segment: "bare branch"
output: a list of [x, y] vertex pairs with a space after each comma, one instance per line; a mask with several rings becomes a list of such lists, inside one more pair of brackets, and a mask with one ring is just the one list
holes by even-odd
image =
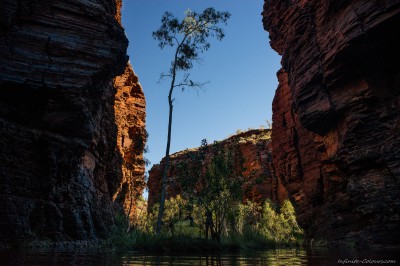
[[199, 88], [203, 88], [205, 85], [210, 83], [209, 81], [202, 83], [190, 81], [188, 82], [182, 82], [178, 84], [174, 85], [174, 89], [176, 87], [183, 87], [187, 86], [185, 87]]
[[172, 75], [170, 74], [161, 73], [160, 76], [160, 77], [157, 83], [160, 83], [163, 78], [168, 77], [172, 78]]
[[173, 37], [173, 39], [175, 39], [177, 45], [178, 45], [179, 47], [180, 43], [177, 37], [176, 36], [175, 34]]

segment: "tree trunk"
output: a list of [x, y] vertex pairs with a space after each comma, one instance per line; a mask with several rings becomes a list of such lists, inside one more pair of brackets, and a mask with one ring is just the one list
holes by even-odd
[[166, 195], [167, 177], [168, 171], [170, 158], [169, 151], [170, 153], [171, 132], [172, 124], [172, 120], [173, 106], [172, 101], [169, 96], [169, 113], [168, 132], [167, 143], [166, 154], [166, 158], [165, 165], [163, 173], [162, 182], [162, 187], [160, 203], [158, 215], [156, 231], [156, 235], [159, 236], [161, 230], [162, 224], [162, 220], [164, 212], [165, 197]]
[[167, 181], [168, 167], [169, 169], [170, 153], [171, 131], [172, 125], [173, 103], [172, 94], [175, 86], [176, 70], [176, 64], [178, 52], [180, 48], [180, 44], [176, 50], [174, 63], [172, 71], [172, 79], [169, 93], [168, 97], [169, 109], [168, 132], [167, 138], [166, 157], [165, 165], [162, 180], [162, 188], [158, 215], [156, 229], [156, 236], [159, 236], [161, 231], [163, 214], [164, 214], [164, 208], [166, 193]]

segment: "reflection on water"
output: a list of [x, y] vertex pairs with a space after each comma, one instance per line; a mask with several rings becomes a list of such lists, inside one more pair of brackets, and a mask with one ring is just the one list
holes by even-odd
[[197, 265], [206, 266], [230, 265], [307, 265], [307, 256], [305, 250], [286, 250], [271, 250], [260, 252], [229, 254], [198, 255], [151, 256], [140, 255], [131, 254], [125, 257], [123, 257], [121, 262], [126, 265]]
[[[132, 252], [124, 255], [111, 255], [99, 252], [65, 251], [41, 251], [35, 250], [12, 252], [0, 252], [0, 265], [176, 265], [180, 266], [187, 265], [209, 266], [230, 265], [345, 265], [338, 263], [339, 259], [370, 259], [395, 260], [399, 264], [399, 250], [379, 250], [360, 252], [349, 250], [314, 250], [294, 249], [270, 249], [272, 250], [234, 253], [204, 254], [193, 254], [155, 255]], [[396, 263], [392, 263], [388, 265], [396, 265]]]

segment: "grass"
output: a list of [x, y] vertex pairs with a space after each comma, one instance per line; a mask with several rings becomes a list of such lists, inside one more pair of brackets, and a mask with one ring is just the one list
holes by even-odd
[[192, 238], [200, 237], [201, 235], [201, 230], [198, 226], [194, 225], [192, 225], [191, 227], [189, 219], [184, 221], [180, 221], [175, 224], [175, 231], [179, 236], [194, 237]]

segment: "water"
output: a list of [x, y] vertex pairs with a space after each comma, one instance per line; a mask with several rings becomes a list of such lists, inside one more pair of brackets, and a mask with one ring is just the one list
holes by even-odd
[[[400, 265], [400, 250], [372, 250], [360, 252], [349, 250], [322, 250], [288, 249], [270, 249], [272, 250], [234, 253], [202, 254], [184, 254], [162, 255], [148, 254], [132, 252], [124, 255], [112, 255], [100, 252], [66, 251], [57, 250], [51, 251], [44, 251], [36, 250], [0, 252], [0, 265], [98, 265], [176, 265], [180, 266], [193, 265], [203, 266], [236, 265], [246, 266], [269, 265], [367, 265]], [[359, 263], [354, 263], [357, 258]]]

